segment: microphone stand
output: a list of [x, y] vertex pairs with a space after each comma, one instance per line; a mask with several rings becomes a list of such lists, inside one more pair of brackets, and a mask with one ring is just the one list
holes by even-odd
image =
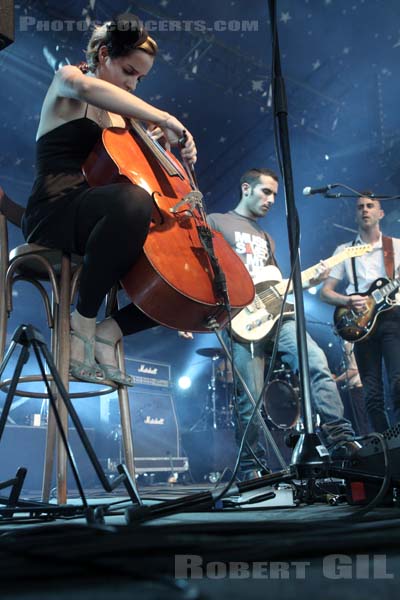
[[[357, 198], [364, 197], [364, 195], [359, 193], [352, 194], [334, 193], [330, 193], [328, 192], [323, 195], [326, 198], [330, 199], [351, 198]], [[374, 195], [369, 195], [365, 196], [372, 199], [372, 200], [376, 199], [381, 200], [395, 200], [400, 199], [400, 195], [393, 196], [372, 194]]]
[[[352, 198], [367, 197], [372, 199], [385, 200], [395, 200], [400, 199], [400, 195], [396, 195], [392, 196], [388, 195], [370, 194], [364, 194], [345, 184], [337, 183], [327, 187], [330, 188], [322, 195], [326, 198], [333, 199], [348, 198]], [[351, 194], [336, 193], [332, 193], [328, 190], [334, 187], [341, 187], [351, 192]]]
[[298, 349], [300, 384], [303, 413], [304, 433], [301, 433], [293, 452], [291, 463], [300, 478], [314, 474], [330, 460], [328, 452], [315, 432], [312, 417], [310, 379], [306, 335], [303, 290], [301, 275], [300, 255], [298, 241], [298, 233], [297, 212], [295, 204], [288, 125], [288, 112], [285, 85], [281, 68], [276, 12], [276, 0], [269, 0], [269, 6], [272, 35], [273, 59], [273, 78], [272, 82], [274, 110], [278, 125], [279, 140], [282, 158], [284, 186], [291, 265], [293, 274], [293, 286], [295, 302], [296, 329]]

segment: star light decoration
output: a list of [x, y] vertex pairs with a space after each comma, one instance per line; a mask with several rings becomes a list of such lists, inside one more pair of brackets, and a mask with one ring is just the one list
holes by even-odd
[[252, 90], [255, 92], [263, 92], [264, 90], [263, 85], [264, 87], [264, 81], [262, 80], [252, 80]]
[[282, 12], [280, 17], [280, 21], [284, 23], [285, 24], [287, 24], [289, 20], [293, 19], [292, 18], [289, 12]]

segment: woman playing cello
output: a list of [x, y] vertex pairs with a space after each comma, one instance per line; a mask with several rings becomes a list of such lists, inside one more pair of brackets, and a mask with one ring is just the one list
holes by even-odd
[[55, 75], [44, 100], [37, 135], [37, 175], [24, 218], [23, 230], [26, 240], [84, 256], [76, 307], [71, 316], [71, 350], [70, 373], [77, 378], [92, 382], [110, 379], [120, 384], [131, 385], [132, 379], [117, 369], [115, 347], [121, 337], [147, 328], [157, 324], [131, 304], [96, 325], [96, 317], [106, 294], [129, 270], [140, 254], [148, 232], [153, 205], [151, 197], [143, 188], [126, 181], [90, 188], [82, 172], [82, 165], [101, 136], [103, 129], [111, 126], [126, 127], [126, 118], [135, 118], [148, 124], [157, 138], [161, 136], [173, 146], [185, 135], [181, 155], [191, 164], [196, 161], [196, 149], [192, 136], [180, 121], [173, 116], [141, 100], [133, 94], [139, 81], [151, 71], [157, 51], [157, 44], [140, 25], [136, 16], [125, 14], [95, 29], [87, 46], [87, 67], [63, 66]]

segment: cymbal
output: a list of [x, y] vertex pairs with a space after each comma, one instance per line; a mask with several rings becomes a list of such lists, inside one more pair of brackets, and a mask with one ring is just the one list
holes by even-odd
[[225, 355], [224, 351], [220, 348], [201, 348], [196, 350], [196, 353], [202, 356], [211, 357], [209, 358], [220, 357], [224, 357]]

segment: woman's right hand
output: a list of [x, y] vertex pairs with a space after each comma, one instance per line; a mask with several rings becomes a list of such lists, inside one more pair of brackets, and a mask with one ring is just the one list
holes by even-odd
[[171, 115], [169, 115], [159, 124], [148, 130], [152, 138], [157, 140], [164, 137], [169, 146], [176, 146], [182, 144], [182, 140], [184, 140], [181, 150], [182, 157], [191, 164], [195, 163], [197, 159], [197, 152], [194, 140], [192, 135], [178, 119]]

